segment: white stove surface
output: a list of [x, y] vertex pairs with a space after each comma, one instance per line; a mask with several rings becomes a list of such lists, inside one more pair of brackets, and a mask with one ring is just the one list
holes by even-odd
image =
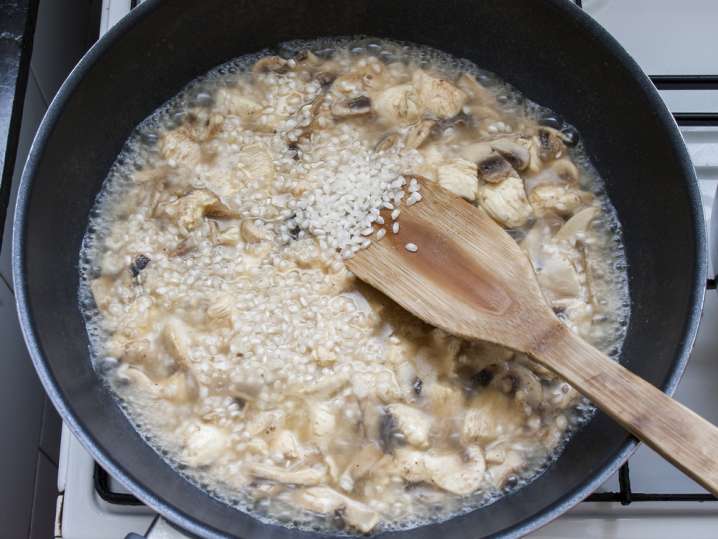
[[[611, 32], [627, 49], [649, 74], [718, 74], [718, 34], [715, 29], [718, 18], [718, 2], [711, 0], [584, 0], [584, 8]], [[635, 502], [628, 506], [603, 502], [584, 502], [544, 528], [529, 536], [536, 539], [557, 539], [582, 537], [588, 539], [636, 539], [685, 537], [691, 539], [715, 539], [718, 535], [718, 502]], [[58, 484], [57, 537], [68, 539], [123, 539], [128, 532], [145, 533], [155, 516], [147, 507], [118, 506], [106, 503], [95, 492], [93, 480], [94, 461], [67, 428], [63, 428]], [[677, 399], [714, 423], [718, 423], [718, 332], [718, 291], [708, 290], [703, 317], [693, 353], [676, 395]], [[642, 445], [630, 461], [631, 491], [659, 493], [706, 493], [703, 489], [646, 447]], [[718, 127], [686, 127], [681, 129], [698, 174], [707, 224], [718, 184]], [[661, 94], [673, 112], [718, 112], [718, 91], [665, 91]], [[130, 10], [130, 0], [103, 0], [101, 35]], [[615, 475], [598, 490], [615, 492], [620, 489]], [[115, 491], [126, 491], [115, 481], [110, 484]], [[181, 534], [169, 532], [162, 536], [181, 538]]]

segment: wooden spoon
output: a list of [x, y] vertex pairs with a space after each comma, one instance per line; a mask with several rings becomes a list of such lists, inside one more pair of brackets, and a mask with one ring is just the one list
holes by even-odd
[[[488, 341], [515, 349], [528, 355], [563, 378], [621, 425], [711, 492], [718, 495], [718, 428], [617, 363], [576, 335], [559, 320], [548, 305], [538, 285], [531, 263], [515, 241], [481, 209], [475, 207], [430, 181], [421, 180], [422, 202], [401, 209], [399, 234], [388, 234], [347, 260], [347, 267], [359, 278], [382, 292], [427, 323], [464, 338]], [[404, 246], [414, 243], [419, 249], [412, 253]]]

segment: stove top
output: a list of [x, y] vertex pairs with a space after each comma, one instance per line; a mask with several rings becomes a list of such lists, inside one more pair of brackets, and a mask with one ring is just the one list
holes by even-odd
[[[575, 0], [620, 41], [651, 77], [678, 122], [698, 175], [707, 226], [710, 231], [711, 210], [718, 185], [718, 55], [718, 36], [714, 29], [718, 8], [714, 0], [598, 0]], [[688, 537], [692, 539], [713, 539], [718, 536], [718, 501], [643, 444], [625, 466], [587, 500], [544, 528], [530, 535], [534, 539], [585, 538], [618, 538], [623, 539]], [[152, 535], [176, 539], [185, 536], [156, 521], [155, 513], [132, 497], [121, 485], [99, 468], [67, 428], [63, 428], [58, 484], [59, 491], [56, 536], [68, 539], [121, 539], [131, 532], [145, 534], [152, 525]], [[718, 392], [714, 390], [718, 377], [718, 331], [718, 294], [714, 280], [708, 282], [703, 318], [691, 358], [675, 396], [680, 401], [712, 422], [718, 424]], [[142, 0], [104, 0], [100, 34], [104, 33]], [[711, 267], [709, 275], [716, 275]]]

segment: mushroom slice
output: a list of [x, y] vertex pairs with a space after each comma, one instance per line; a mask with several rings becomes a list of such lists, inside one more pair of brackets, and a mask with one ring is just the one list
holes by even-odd
[[350, 493], [354, 488], [355, 482], [367, 475], [378, 461], [385, 455], [378, 446], [371, 442], [363, 447], [354, 455], [339, 479], [339, 483], [342, 489]]
[[252, 73], [254, 76], [262, 74], [273, 73], [283, 74], [288, 72], [290, 69], [289, 61], [277, 56], [267, 56], [257, 60], [257, 61], [252, 68]]
[[397, 429], [408, 443], [414, 446], [421, 448], [429, 447], [429, 435], [432, 421], [430, 416], [415, 408], [401, 403], [393, 403], [386, 407], [387, 412], [393, 417]]
[[425, 119], [413, 125], [407, 132], [405, 146], [409, 149], [415, 149], [420, 147], [424, 143], [431, 133], [433, 128], [436, 124], [435, 120]]
[[243, 220], [240, 225], [240, 233], [242, 240], [246, 243], [257, 243], [267, 238], [267, 234], [263, 229], [256, 225], [254, 221], [250, 220]]
[[504, 227], [513, 228], [523, 226], [532, 214], [532, 209], [526, 197], [523, 182], [520, 178], [512, 176], [497, 184], [487, 183], [478, 187], [478, 197], [480, 204], [492, 218]]
[[566, 149], [560, 132], [554, 129], [546, 127], [540, 127], [537, 134], [538, 150], [539, 158], [543, 161], [548, 161], [557, 159], [565, 153]]
[[332, 436], [336, 423], [336, 418], [333, 410], [330, 404], [326, 402], [319, 402], [310, 404], [310, 417], [311, 433], [318, 447], [325, 453], [332, 440]]
[[593, 220], [598, 214], [600, 210], [596, 207], [592, 206], [581, 210], [571, 217], [561, 228], [554, 237], [555, 240], [560, 241], [567, 241], [573, 244], [579, 234], [584, 234]]
[[580, 190], [572, 185], [565, 185], [543, 184], [535, 187], [531, 190], [528, 199], [535, 212], [539, 215], [543, 215], [549, 213], [555, 213], [561, 215], [569, 215], [574, 213], [579, 208], [591, 202], [592, 198], [591, 193]]
[[379, 515], [374, 511], [364, 504], [341, 494], [328, 487], [314, 487], [298, 491], [292, 495], [293, 501], [298, 505], [310, 511], [324, 515], [339, 513], [347, 524], [363, 533], [368, 533], [375, 527], [379, 520]]
[[479, 178], [484, 181], [490, 183], [499, 183], [510, 177], [517, 177], [517, 173], [508, 161], [497, 151], [493, 149], [491, 144], [483, 142], [469, 145], [461, 149], [461, 155], [466, 159], [477, 163], [477, 173]]
[[530, 162], [530, 153], [527, 145], [516, 141], [515, 139], [505, 138], [490, 141], [490, 146], [510, 163], [513, 168], [520, 171], [526, 169]]
[[356, 97], [336, 102], [331, 105], [331, 112], [336, 117], [347, 117], [363, 115], [367, 114], [371, 112], [371, 99], [365, 95]]
[[193, 168], [198, 165], [202, 157], [201, 147], [189, 137], [185, 130], [178, 128], [173, 130], [165, 132], [160, 138], [159, 148], [161, 156], [172, 166], [180, 164]]
[[400, 135], [397, 133], [387, 133], [377, 142], [373, 150], [378, 153], [382, 152], [387, 151], [396, 145], [396, 144], [400, 139]]
[[373, 99], [374, 109], [380, 119], [390, 126], [403, 126], [412, 124], [419, 120], [421, 113], [421, 102], [416, 89], [412, 84], [403, 84], [385, 89], [376, 95]]
[[189, 328], [180, 320], [176, 318], [171, 318], [165, 325], [161, 333], [161, 341], [168, 354], [183, 368], [189, 368], [191, 363], [190, 355], [191, 339]]
[[477, 175], [477, 165], [469, 161], [463, 159], [459, 159], [455, 161], [438, 167], [437, 170], [438, 182], [441, 186], [455, 194], [470, 201], [475, 201], [478, 186]]
[[255, 477], [261, 478], [286, 484], [305, 485], [316, 485], [320, 484], [325, 480], [327, 470], [325, 465], [316, 465], [311, 467], [292, 470], [272, 465], [259, 463], [254, 463], [249, 466], [249, 473]]
[[467, 95], [460, 89], [455, 86], [450, 82], [446, 80], [434, 77], [420, 69], [414, 72], [412, 80], [417, 90], [420, 99], [426, 110], [440, 118], [448, 118], [457, 115], [461, 110], [467, 99]]
[[299, 459], [304, 455], [304, 451], [293, 432], [288, 430], [281, 430], [273, 436], [270, 447], [273, 453], [281, 456], [286, 459], [290, 459], [294, 460]]
[[184, 459], [188, 465], [199, 467], [209, 465], [218, 459], [224, 452], [228, 445], [228, 435], [224, 430], [214, 426], [205, 424], [200, 424], [197, 428], [190, 431], [183, 451]]
[[187, 371], [177, 371], [161, 384], [160, 396], [165, 399], [177, 403], [184, 403], [196, 401], [198, 394], [198, 388], [197, 383], [193, 375]]

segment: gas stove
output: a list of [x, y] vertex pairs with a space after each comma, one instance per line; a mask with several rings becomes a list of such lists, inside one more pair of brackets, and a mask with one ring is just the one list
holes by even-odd
[[[718, 6], [714, 0], [598, 0], [576, 0], [577, 4], [593, 16], [617, 38], [651, 77], [678, 123], [697, 171], [708, 230], [718, 182], [718, 56], [718, 38], [714, 28], [718, 17]], [[687, 537], [693, 539], [712, 539], [718, 536], [718, 501], [647, 447], [641, 446], [627, 464], [586, 500], [546, 527], [530, 535], [534, 539], [585, 538], [618, 538], [622, 539]], [[63, 428], [59, 468], [56, 537], [67, 539], [122, 539], [132, 532], [153, 537], [179, 539], [187, 537], [170, 527], [151, 510], [136, 499], [96, 464], [67, 428]], [[714, 423], [718, 423], [718, 392], [714, 390], [718, 379], [718, 293], [715, 289], [715, 278], [706, 282], [707, 290], [703, 318], [691, 359], [676, 393], [676, 399]], [[100, 31], [101, 36], [142, 0], [104, 0]], [[714, 268], [710, 268], [709, 275], [715, 276]]]

